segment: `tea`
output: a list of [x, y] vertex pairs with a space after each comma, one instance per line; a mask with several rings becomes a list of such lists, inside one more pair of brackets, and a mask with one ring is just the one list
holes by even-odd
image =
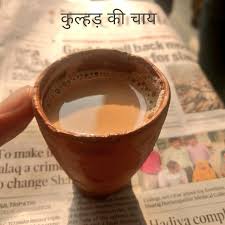
[[129, 81], [117, 79], [108, 79], [100, 79], [80, 80], [75, 82], [62, 93], [60, 98], [55, 103], [53, 107], [52, 107], [48, 116], [51, 122], [57, 127], [66, 130], [74, 132], [98, 135], [103, 135], [121, 133], [133, 130], [144, 123], [144, 119], [147, 109], [147, 105], [144, 97], [140, 91], [132, 85]]

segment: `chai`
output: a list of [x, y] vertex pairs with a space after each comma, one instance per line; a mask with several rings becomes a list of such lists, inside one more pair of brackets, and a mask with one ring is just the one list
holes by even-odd
[[[89, 79], [78, 79], [75, 81], [71, 82], [68, 88], [60, 90], [60, 95], [54, 102], [48, 110], [48, 117], [52, 124], [58, 128], [72, 132], [79, 133], [99, 135], [103, 135], [122, 133], [133, 130], [143, 125], [145, 121], [146, 113], [150, 110], [148, 104], [150, 99], [152, 110], [157, 104], [158, 99], [151, 95], [149, 95], [147, 100], [142, 85], [141, 84], [135, 83], [128, 79], [126, 74], [121, 74], [121, 76], [104, 72], [102, 73], [106, 75], [99, 78], [96, 77], [94, 72], [87, 72], [85, 76], [89, 75]], [[77, 77], [82, 77], [78, 73]]]

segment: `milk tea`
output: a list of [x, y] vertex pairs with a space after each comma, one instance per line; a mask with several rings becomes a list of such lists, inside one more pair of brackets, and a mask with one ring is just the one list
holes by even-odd
[[142, 94], [136, 87], [127, 80], [119, 79], [108, 79], [98, 79], [80, 80], [75, 82], [62, 92], [59, 98], [52, 104], [51, 109], [48, 114], [48, 117], [52, 124], [58, 128], [72, 132], [89, 134], [100, 135], [116, 134], [130, 131], [142, 125], [144, 122], [145, 115], [147, 110], [147, 105], [145, 97]]

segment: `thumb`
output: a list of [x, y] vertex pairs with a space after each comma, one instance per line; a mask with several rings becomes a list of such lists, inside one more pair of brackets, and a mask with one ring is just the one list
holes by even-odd
[[1, 103], [0, 104], [0, 146], [4, 144], [16, 136], [25, 129], [32, 119], [33, 118], [32, 101], [32, 89], [29, 85], [18, 90], [11, 95]]

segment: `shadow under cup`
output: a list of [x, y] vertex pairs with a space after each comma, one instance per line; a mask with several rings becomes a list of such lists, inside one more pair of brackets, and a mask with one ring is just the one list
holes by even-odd
[[[70, 55], [52, 64], [41, 74], [36, 82], [34, 90], [33, 103], [34, 113], [41, 131], [45, 140], [56, 159], [78, 188], [89, 195], [96, 196], [104, 196], [112, 193], [118, 190], [130, 182], [131, 177], [135, 174], [152, 150], [159, 135], [167, 114], [170, 98], [170, 89], [167, 81], [160, 71], [152, 64], [139, 57], [115, 50], [100, 49], [80, 52]], [[147, 107], [143, 122], [140, 126], [128, 131], [110, 134], [101, 135], [87, 134], [69, 131], [61, 129], [53, 125], [48, 117], [49, 111], [61, 95], [76, 82], [91, 79], [102, 79], [125, 80], [141, 92], [145, 99]]]

